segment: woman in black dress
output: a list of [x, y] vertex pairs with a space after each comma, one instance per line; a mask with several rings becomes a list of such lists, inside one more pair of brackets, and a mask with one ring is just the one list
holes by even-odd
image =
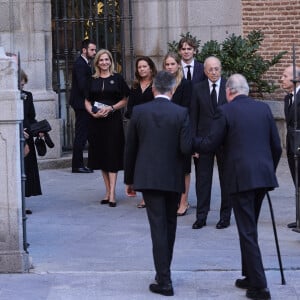
[[[26, 143], [29, 147], [29, 151], [24, 160], [24, 169], [26, 177], [25, 186], [25, 197], [36, 196], [42, 194], [41, 189], [37, 159], [35, 150], [34, 141], [33, 137], [29, 134], [25, 133]], [[25, 91], [23, 90], [24, 86], [28, 81], [28, 78], [25, 72], [21, 70], [20, 84], [21, 88], [21, 97], [23, 101], [24, 114], [23, 127], [25, 132], [30, 133], [30, 125], [37, 122], [35, 118], [36, 117], [32, 94], [31, 92]], [[31, 210], [26, 208], [26, 213], [31, 214]]]
[[[147, 56], [143, 56], [136, 59], [135, 70], [135, 75], [136, 79], [134, 80], [131, 88], [127, 106], [127, 110], [124, 116], [129, 119], [131, 118], [132, 110], [134, 106], [148, 102], [153, 100], [154, 96], [152, 90], [152, 85], [153, 79], [157, 73], [157, 70], [155, 65], [151, 58]], [[140, 203], [136, 206], [139, 208], [145, 208], [145, 203], [143, 198]], [[136, 194], [133, 190], [132, 193], [126, 195], [128, 196], [135, 196]]]
[[123, 161], [125, 137], [124, 138], [123, 122], [121, 109], [125, 107], [127, 103], [127, 98], [129, 94], [129, 88], [124, 79], [120, 74], [114, 72], [114, 62], [111, 54], [107, 49], [102, 49], [96, 53], [94, 61], [95, 73], [92, 77], [89, 90], [86, 97], [85, 106], [90, 115], [88, 141], [89, 141], [88, 160], [88, 167], [95, 170], [102, 170], [102, 173], [106, 189], [106, 193], [100, 204], [109, 204], [110, 207], [116, 207], [115, 190], [118, 170], [123, 170]]
[[[189, 108], [192, 94], [192, 84], [191, 80], [186, 80], [183, 75], [183, 71], [182, 70], [180, 57], [176, 53], [170, 52], [164, 57], [163, 62], [163, 69], [164, 69], [174, 75], [176, 79], [176, 84], [175, 91], [172, 97], [172, 102], [185, 107]], [[185, 193], [182, 194], [180, 204], [177, 213], [178, 216], [182, 216], [185, 215], [189, 207], [188, 198], [189, 188], [190, 184], [191, 162], [191, 156], [186, 156], [185, 161]]]

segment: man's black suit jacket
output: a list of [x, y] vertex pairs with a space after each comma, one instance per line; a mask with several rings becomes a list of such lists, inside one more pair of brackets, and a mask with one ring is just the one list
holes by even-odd
[[282, 149], [278, 132], [272, 113], [268, 105], [262, 102], [254, 100], [244, 95], [239, 95], [231, 102], [218, 107], [209, 135], [205, 137], [196, 137], [194, 140], [194, 150], [198, 152], [214, 152], [222, 143], [224, 155], [224, 172], [229, 193], [236, 193], [248, 191], [260, 188], [273, 188], [278, 186], [275, 171], [280, 159]]
[[181, 193], [185, 191], [184, 182], [184, 168], [183, 170], [184, 155], [191, 154], [191, 136], [188, 109], [172, 103], [169, 99], [157, 97], [152, 101], [134, 107], [128, 132], [125, 149], [125, 178], [124, 180], [126, 184], [133, 184], [133, 188], [138, 191], [151, 190], [167, 191]]
[[297, 129], [299, 129], [300, 127], [300, 90], [296, 95], [296, 102], [295, 104], [295, 100], [289, 109], [289, 95], [286, 96], [284, 100], [284, 107], [285, 117], [287, 129], [286, 142], [287, 154], [293, 156], [295, 153], [295, 132], [294, 128], [295, 116], [295, 109], [297, 109]]
[[91, 80], [92, 72], [91, 68], [87, 63], [82, 56], [79, 56], [75, 62], [73, 66], [72, 77], [72, 85], [70, 97], [70, 105], [76, 110], [85, 110], [85, 99], [89, 86]]
[[[193, 90], [191, 104], [190, 112], [192, 131], [193, 136], [199, 135], [204, 136], [209, 133], [209, 129], [212, 123], [215, 111], [213, 104], [211, 100], [209, 84], [208, 79], [194, 85]], [[225, 88], [226, 80], [221, 78], [218, 100], [218, 106], [227, 103], [226, 96]]]
[[194, 60], [194, 69], [193, 73], [192, 82], [194, 84], [198, 83], [206, 79], [207, 78], [204, 72], [204, 67], [202, 63], [196, 60]]

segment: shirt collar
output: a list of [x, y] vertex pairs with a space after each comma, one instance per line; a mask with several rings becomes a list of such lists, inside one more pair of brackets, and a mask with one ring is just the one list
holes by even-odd
[[208, 79], [210, 89], [211, 88], [212, 88], [213, 83], [215, 83], [217, 88], [221, 87], [220, 86], [221, 81], [221, 77], [215, 82], [213, 82]]
[[89, 62], [87, 58], [83, 55], [81, 53], [81, 57], [85, 60], [88, 65], [89, 63]]
[[160, 94], [156, 96], [155, 99], [158, 98], [166, 98], [167, 100], [171, 100], [170, 99], [168, 96], [161, 94]]
[[193, 69], [194, 65], [194, 58], [190, 64], [186, 64], [185, 62], [181, 61], [181, 62], [183, 69], [187, 66], [191, 66]]

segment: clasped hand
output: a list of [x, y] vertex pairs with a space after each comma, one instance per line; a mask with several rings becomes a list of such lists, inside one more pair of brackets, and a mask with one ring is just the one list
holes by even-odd
[[94, 115], [95, 118], [103, 118], [107, 117], [111, 112], [112, 110], [113, 109], [109, 106], [102, 108], [96, 113]]

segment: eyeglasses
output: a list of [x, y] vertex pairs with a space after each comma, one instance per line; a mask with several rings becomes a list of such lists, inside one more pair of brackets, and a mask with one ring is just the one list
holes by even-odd
[[216, 73], [220, 72], [221, 68], [219, 67], [214, 67], [216, 68], [211, 68], [207, 70], [207, 74], [208, 72], [210, 74], [215, 72]]

